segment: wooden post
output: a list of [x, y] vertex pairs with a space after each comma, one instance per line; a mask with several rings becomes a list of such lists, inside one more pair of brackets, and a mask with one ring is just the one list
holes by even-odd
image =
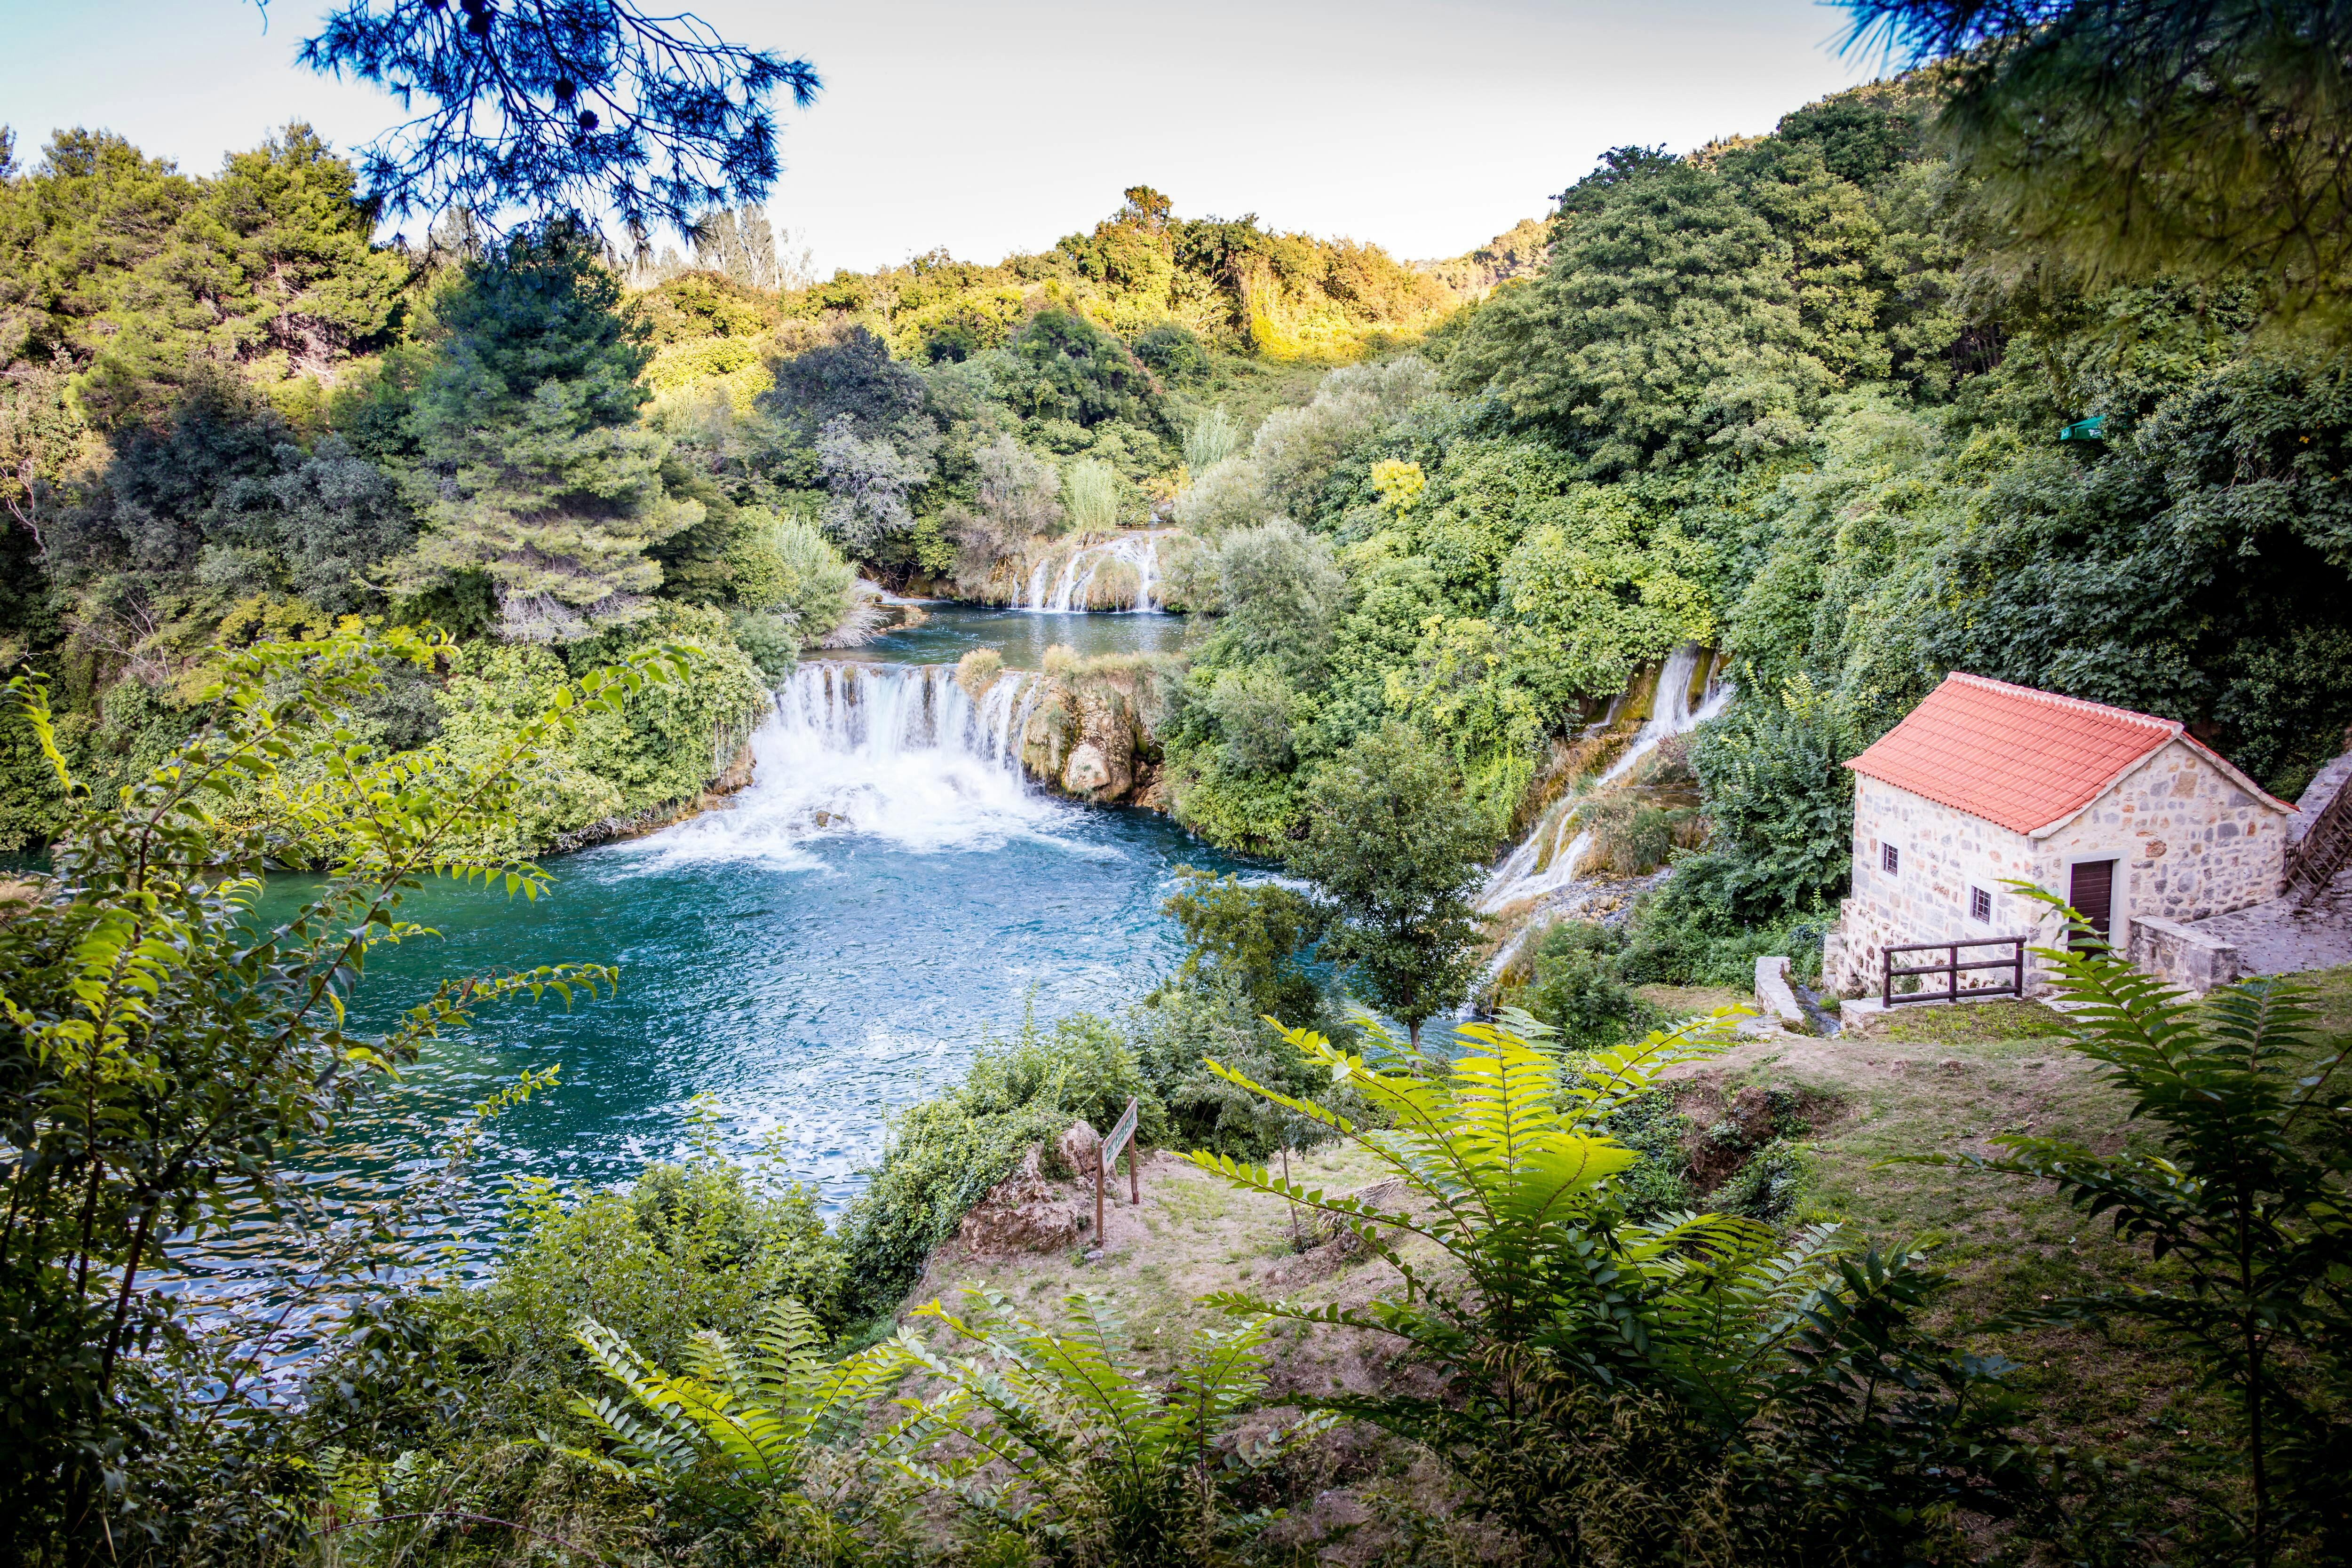
[[[1290, 1213], [1290, 1225], [1294, 1253], [1302, 1252], [1304, 1249], [1300, 1242], [1297, 1211], [1297, 1206], [1294, 1198], [1289, 1204]], [[1285, 1140], [1280, 1148], [1284, 1184], [1286, 1190], [1290, 1187], [1290, 1175], [1287, 1158], [1287, 1129], [1286, 1129]]]
[[1959, 995], [1958, 950], [1959, 945], [1956, 943], [1948, 948], [1948, 984], [1951, 999], [1956, 1002]]
[[1094, 1237], [1094, 1244], [1098, 1249], [1104, 1248], [1104, 1196], [1105, 1176], [1101, 1142], [1098, 1138], [1096, 1151]]
[[1123, 1150], [1128, 1153], [1132, 1202], [1139, 1204], [1139, 1181], [1133, 1137], [1139, 1127], [1139, 1102], [1131, 1097], [1120, 1117], [1097, 1145], [1098, 1164], [1107, 1171], [1115, 1171], [1118, 1155]]
[[1130, 1196], [1131, 1207], [1139, 1207], [1139, 1157], [1135, 1143], [1131, 1139], [1127, 1149], [1129, 1170], [1130, 1180]]

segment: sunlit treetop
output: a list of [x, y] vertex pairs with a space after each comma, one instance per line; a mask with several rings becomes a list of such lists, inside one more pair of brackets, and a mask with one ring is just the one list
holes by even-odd
[[364, 193], [381, 213], [396, 217], [460, 208], [485, 215], [517, 210], [541, 216], [570, 213], [616, 224], [639, 242], [662, 225], [689, 232], [705, 211], [764, 201], [780, 171], [772, 97], [781, 89], [806, 109], [822, 85], [810, 63], [730, 43], [693, 13], [653, 16], [627, 0], [350, 0], [330, 11], [299, 56], [315, 71], [379, 83], [412, 115], [359, 151]]

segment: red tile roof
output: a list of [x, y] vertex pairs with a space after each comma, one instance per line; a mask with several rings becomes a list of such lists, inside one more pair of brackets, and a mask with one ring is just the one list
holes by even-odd
[[1956, 671], [1888, 734], [1844, 766], [1920, 796], [2025, 834], [2061, 824], [2100, 796], [2135, 765], [2175, 738], [2185, 738], [2257, 799], [2286, 810], [2171, 721]]

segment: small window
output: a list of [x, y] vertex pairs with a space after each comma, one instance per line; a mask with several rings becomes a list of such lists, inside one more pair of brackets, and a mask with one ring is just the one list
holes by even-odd
[[1988, 891], [1982, 888], [1971, 888], [1970, 893], [1970, 912], [1972, 919], [1979, 922], [1989, 923], [1991, 917], [1991, 899]]
[[1882, 845], [1882, 869], [1885, 873], [1894, 874], [1899, 871], [1899, 858], [1897, 849], [1891, 843]]

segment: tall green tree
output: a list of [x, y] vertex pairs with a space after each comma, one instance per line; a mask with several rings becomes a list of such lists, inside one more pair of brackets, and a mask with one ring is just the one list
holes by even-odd
[[428, 335], [432, 350], [408, 397], [406, 425], [413, 484], [427, 529], [402, 573], [412, 592], [479, 572], [496, 588], [502, 634], [518, 641], [566, 643], [651, 615], [661, 572], [647, 548], [701, 519], [701, 503], [674, 495], [663, 473], [668, 443], [635, 421], [648, 394], [636, 382], [647, 354], [616, 310], [621, 288], [585, 232], [561, 223], [514, 239], [464, 269], [433, 301]]
[[1477, 924], [1467, 897], [1481, 881], [1492, 838], [1441, 752], [1410, 727], [1392, 723], [1360, 740], [1317, 779], [1309, 792], [1307, 833], [1288, 857], [1292, 869], [1313, 882], [1328, 920], [1320, 953], [1342, 967], [1372, 1002], [1406, 1023], [1415, 1050], [1422, 1023], [1461, 1000], [1475, 967]]
[[60, 131], [29, 175], [0, 181], [0, 360], [43, 363], [66, 356], [80, 410], [102, 428], [153, 414], [169, 404], [188, 381], [226, 361], [267, 382], [299, 375], [330, 379], [351, 352], [378, 344], [394, 320], [407, 269], [394, 255], [372, 247], [373, 217], [354, 195], [352, 171], [299, 121], [257, 150], [230, 156], [221, 175], [193, 179], [109, 131]]
[[1488, 389], [1521, 422], [1556, 434], [1585, 455], [1590, 472], [1601, 477], [1693, 461], [1714, 453], [1734, 457], [1780, 449], [1801, 436], [1812, 404], [1837, 379], [1816, 354], [1799, 308], [1791, 246], [1717, 169], [1637, 148], [1611, 152], [1601, 170], [1564, 194], [1550, 263], [1535, 283], [1507, 291], [1475, 317], [1450, 368], [1456, 385]]

